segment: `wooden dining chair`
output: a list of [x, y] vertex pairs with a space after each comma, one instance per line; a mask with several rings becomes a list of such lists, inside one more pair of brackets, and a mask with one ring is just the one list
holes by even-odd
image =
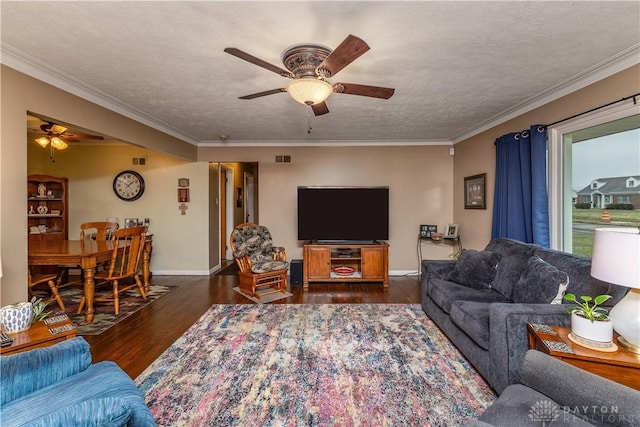
[[50, 301], [55, 300], [60, 308], [64, 311], [65, 307], [63, 301], [59, 294], [58, 289], [57, 281], [58, 275], [57, 273], [39, 274], [32, 275], [30, 270], [28, 267], [28, 292], [29, 300], [31, 300], [34, 295], [33, 288], [39, 285], [46, 283], [48, 286], [51, 294], [43, 299], [45, 301]]
[[114, 222], [108, 222], [86, 222], [81, 224], [80, 240], [96, 240], [100, 241], [109, 240], [115, 232], [119, 227], [119, 224]]
[[[112, 287], [111, 295], [96, 295], [94, 301], [98, 302], [109, 301], [113, 301], [115, 315], [119, 315], [119, 304], [120, 294], [130, 289], [137, 287], [141, 297], [146, 300], [146, 295], [143, 284], [139, 276], [140, 262], [142, 258], [145, 243], [147, 226], [117, 229], [113, 235], [114, 242], [124, 242], [126, 245], [114, 245], [110, 262], [107, 270], [95, 272], [94, 278], [96, 289], [104, 284], [110, 283]], [[84, 308], [86, 301], [84, 295], [80, 302], [77, 313], [80, 314]], [[133, 283], [121, 287], [123, 280], [128, 278], [133, 279]]]
[[[100, 221], [95, 221], [93, 222], [85, 222], [80, 225], [80, 240], [83, 241], [90, 240], [103, 241], [110, 240], [115, 232], [119, 228], [119, 224], [114, 222]], [[64, 282], [69, 276], [69, 269], [76, 269], [81, 267], [77, 265], [69, 265], [65, 266], [60, 266], [61, 270], [56, 281], [59, 287], [64, 286], [83, 283], [83, 280], [77, 281], [70, 281]], [[108, 268], [108, 262], [97, 267], [104, 269]]]

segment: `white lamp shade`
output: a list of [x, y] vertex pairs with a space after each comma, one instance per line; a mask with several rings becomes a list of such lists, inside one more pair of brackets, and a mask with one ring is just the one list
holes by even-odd
[[607, 282], [632, 288], [623, 299], [610, 310], [609, 315], [613, 322], [614, 329], [620, 336], [618, 342], [626, 348], [633, 352], [640, 353], [640, 229], [636, 228], [595, 228], [591, 275], [596, 278]]
[[333, 88], [330, 84], [323, 80], [311, 77], [301, 78], [292, 81], [287, 85], [286, 89], [292, 98], [301, 104], [310, 105], [318, 104], [324, 102], [329, 96], [333, 92]]
[[610, 283], [635, 288], [640, 288], [640, 230], [636, 228], [595, 228], [591, 270], [591, 276]]

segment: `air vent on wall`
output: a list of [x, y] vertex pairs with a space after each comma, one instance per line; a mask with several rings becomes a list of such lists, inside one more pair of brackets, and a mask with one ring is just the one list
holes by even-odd
[[135, 165], [146, 165], [146, 157], [136, 157], [132, 158], [132, 164]]
[[289, 155], [276, 155], [275, 158], [275, 162], [278, 163], [291, 163], [291, 156]]

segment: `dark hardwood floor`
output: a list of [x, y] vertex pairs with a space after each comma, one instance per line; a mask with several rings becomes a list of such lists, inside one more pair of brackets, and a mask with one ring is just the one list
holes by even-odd
[[[155, 276], [151, 279], [152, 284], [165, 285], [179, 285], [176, 289], [97, 336], [84, 336], [90, 345], [94, 362], [106, 360], [114, 361], [134, 379], [154, 360], [192, 325], [213, 304], [254, 304], [234, 291], [233, 287], [238, 286], [237, 275], [189, 276]], [[420, 303], [420, 285], [418, 276], [394, 277], [390, 278], [389, 289], [384, 289], [381, 284], [349, 284], [343, 283], [311, 284], [308, 291], [303, 291], [302, 285], [293, 285], [290, 290], [292, 297], [271, 303], [276, 304], [377, 303]]]

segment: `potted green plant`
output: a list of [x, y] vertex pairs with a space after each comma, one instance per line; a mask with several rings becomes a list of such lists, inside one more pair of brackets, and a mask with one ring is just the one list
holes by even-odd
[[608, 315], [608, 310], [600, 306], [612, 297], [611, 295], [599, 295], [594, 298], [587, 296], [580, 296], [578, 300], [574, 294], [569, 293], [564, 296], [564, 299], [576, 304], [568, 308], [568, 312], [571, 313], [571, 327], [573, 338], [588, 340], [586, 344], [592, 343], [605, 345], [611, 343], [613, 338], [613, 323], [611, 319]]
[[32, 323], [40, 321], [47, 317], [51, 312], [43, 312], [48, 304], [48, 302], [44, 302], [42, 298], [38, 298], [34, 296], [31, 301], [32, 309]]

